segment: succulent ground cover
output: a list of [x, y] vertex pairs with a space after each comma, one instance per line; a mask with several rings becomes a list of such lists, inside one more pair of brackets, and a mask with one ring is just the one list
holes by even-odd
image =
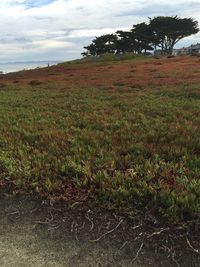
[[23, 191], [35, 193], [53, 200], [61, 199], [67, 201], [71, 206], [82, 205], [96, 206], [119, 211], [132, 217], [145, 210], [168, 220], [179, 221], [195, 219], [199, 217], [200, 209], [200, 63], [199, 57], [180, 57], [176, 58], [129, 60], [113, 62], [81, 62], [67, 63], [48, 68], [10, 74], [0, 76], [0, 181], [1, 187], [9, 187], [16, 192]]

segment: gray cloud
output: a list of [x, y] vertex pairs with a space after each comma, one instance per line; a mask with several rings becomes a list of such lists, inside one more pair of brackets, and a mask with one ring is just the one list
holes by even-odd
[[[94, 37], [106, 33], [114, 32], [118, 29], [129, 29], [132, 25], [143, 21], [147, 21], [147, 17], [158, 15], [176, 15], [193, 17], [200, 20], [200, 1], [194, 1], [190, 2], [183, 0], [154, 0], [150, 1], [146, 0], [77, 0], [0, 0], [1, 13], [0, 22], [2, 26], [0, 29], [0, 47], [1, 51], [0, 58], [0, 62], [6, 61], [33, 60], [65, 60], [79, 57], [83, 46], [89, 44]], [[200, 42], [200, 35], [196, 35], [185, 39], [177, 45], [179, 46], [189, 45], [193, 43]]]

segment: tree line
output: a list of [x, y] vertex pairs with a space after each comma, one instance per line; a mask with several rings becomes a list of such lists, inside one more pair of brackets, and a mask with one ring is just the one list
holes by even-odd
[[149, 18], [148, 23], [144, 22], [134, 25], [130, 31], [117, 31], [116, 33], [103, 35], [94, 39], [90, 45], [83, 47], [86, 51], [81, 54], [84, 56], [98, 56], [105, 53], [122, 54], [128, 52], [130, 52], [138, 54], [147, 53], [150, 51], [154, 51], [159, 49], [162, 55], [167, 54], [172, 54], [174, 46], [183, 38], [199, 32], [198, 22], [192, 18], [181, 18], [177, 16], [158, 16], [153, 18]]

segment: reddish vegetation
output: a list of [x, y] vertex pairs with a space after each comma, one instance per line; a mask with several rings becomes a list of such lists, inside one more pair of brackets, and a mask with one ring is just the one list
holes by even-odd
[[137, 87], [141, 87], [149, 85], [176, 85], [191, 82], [200, 82], [200, 58], [189, 56], [182, 56], [182, 57], [155, 59], [150, 59], [139, 61], [118, 62], [113, 64], [112, 62], [103, 64], [92, 63], [74, 64], [69, 64], [53, 66], [49, 68], [38, 69], [27, 71], [23, 71], [0, 76], [0, 82], [1, 86], [8, 83], [21, 84], [28, 84], [33, 86], [55, 81], [64, 82], [68, 87], [75, 86], [81, 87], [96, 86], [109, 86], [114, 89], [119, 86]]

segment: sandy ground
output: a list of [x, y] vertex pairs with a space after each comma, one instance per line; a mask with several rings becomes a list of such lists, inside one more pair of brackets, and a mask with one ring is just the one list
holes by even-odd
[[[189, 231], [189, 228], [180, 231], [171, 229], [169, 227], [156, 225], [149, 221], [145, 224], [138, 221], [129, 221], [124, 217], [103, 211], [93, 211], [80, 207], [73, 210], [67, 207], [65, 203], [53, 203], [28, 196], [14, 197], [10, 195], [5, 195], [0, 192], [0, 267], [63, 267], [61, 266], [69, 267], [148, 267], [199, 267], [200, 265], [199, 241], [199, 233], [198, 229]], [[185, 237], [186, 231], [191, 242], [187, 244]]]
[[60, 267], [67, 266], [135, 266], [121, 259], [118, 265], [114, 259], [115, 251], [111, 248], [107, 250], [101, 248], [97, 246], [93, 247], [89, 247], [85, 244], [82, 244], [69, 239], [64, 240], [57, 240], [50, 237], [46, 231], [36, 231], [33, 229], [33, 225], [27, 224], [25, 225], [14, 225], [6, 229], [1, 229], [0, 242], [0, 267], [7, 267], [18, 266], [20, 267], [27, 266], [31, 267], [36, 266], [40, 267], [49, 266], [55, 267], [56, 266]]
[[118, 267], [139, 266], [159, 266], [152, 264], [148, 260], [148, 265], [134, 262], [130, 259], [135, 258], [134, 251], [133, 256], [129, 251], [128, 256], [123, 251], [116, 248], [115, 246], [89, 242], [83, 238], [79, 241], [77, 236], [70, 234], [70, 231], [64, 231], [67, 229], [60, 229], [45, 219], [45, 212], [38, 212], [37, 203], [29, 200], [25, 201], [20, 199], [15, 200], [9, 198], [1, 199], [0, 206], [0, 220], [1, 224], [0, 231], [0, 267], [24, 267], [22, 266], [34, 267], [54, 266], [60, 267], [64, 266], [79, 267], [85, 266], [90, 267], [107, 267], [114, 266]]

